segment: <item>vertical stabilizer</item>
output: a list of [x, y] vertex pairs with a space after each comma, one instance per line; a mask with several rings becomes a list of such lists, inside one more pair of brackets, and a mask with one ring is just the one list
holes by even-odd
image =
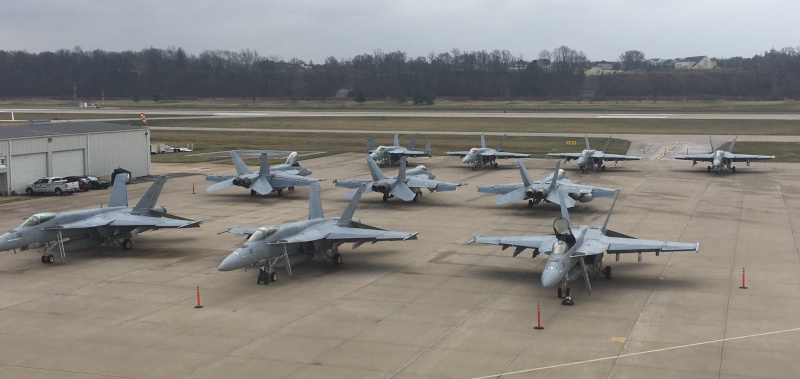
[[556, 167], [551, 180], [550, 186], [548, 190], [548, 194], [550, 194], [557, 190], [558, 177], [560, 166], [561, 161], [559, 160], [558, 159], [556, 166]]
[[265, 176], [270, 174], [270, 166], [269, 162], [268, 155], [267, 153], [261, 153], [261, 165], [259, 171], [259, 175], [261, 176]]
[[518, 159], [518, 163], [520, 172], [522, 178], [523, 184], [525, 187], [529, 187], [533, 181], [522, 161], [521, 159]]
[[609, 146], [612, 138], [610, 135], [606, 143], [602, 152], [605, 153], [607, 153], [608, 149]]
[[409, 150], [414, 150], [415, 144], [417, 140], [418, 136], [419, 138], [419, 133], [416, 133], [413, 138], [411, 142], [408, 147]]
[[148, 212], [152, 208], [156, 206], [156, 203], [159, 197], [163, 187], [167, 180], [167, 176], [159, 176], [154, 182], [145, 194], [139, 201], [133, 209], [132, 213], [137, 214], [135, 213]]
[[127, 191], [125, 182], [124, 178], [120, 177], [119, 179], [114, 181], [110, 197], [108, 204], [108, 207], [114, 207], [121, 206], [128, 207]]
[[242, 175], [251, 174], [251, 171], [238, 154], [237, 152], [231, 150], [230, 155], [232, 159], [238, 175]]
[[730, 145], [728, 152], [731, 153], [732, 153], [734, 146], [738, 137], [738, 136], [734, 138]]
[[310, 185], [309, 211], [309, 220], [316, 219], [324, 218], [324, 215], [320, 196], [321, 188], [319, 182], [315, 182]]
[[607, 225], [609, 221], [615, 205], [619, 195], [619, 190], [617, 190], [616, 193], [614, 201], [612, 204], [611, 208], [610, 208], [605, 221], [601, 229], [604, 235], [605, 234], [607, 230]]
[[714, 144], [712, 139], [710, 137], [709, 140], [711, 148], [711, 153], [714, 153], [716, 150], [715, 144]]
[[501, 138], [501, 139], [498, 145], [496, 150], [498, 151], [502, 151], [502, 146], [504, 141], [507, 136], [507, 134], [504, 134]]
[[399, 143], [399, 133], [395, 132], [394, 135], [394, 146], [400, 146]]
[[374, 160], [369, 156], [366, 157], [367, 161], [369, 170], [373, 181], [377, 181], [385, 178], [385, 177], [378, 167]]
[[356, 192], [348, 206], [343, 213], [339, 220], [337, 224], [340, 226], [349, 226], [361, 197], [366, 188], [369, 184], [363, 184]]
[[572, 224], [568, 211], [568, 208], [565, 203], [564, 199], [564, 195], [562, 191], [557, 191], [560, 207], [562, 217], [568, 221], [571, 226]]
[[485, 136], [484, 133], [481, 133], [481, 148], [486, 148]]
[[426, 141], [425, 154], [426, 156], [430, 157], [431, 155], [431, 145], [430, 141]]
[[369, 139], [367, 143], [367, 152], [370, 152], [374, 150], [374, 139]]
[[397, 176], [397, 182], [401, 182], [404, 183], [406, 178], [407, 157], [403, 156], [400, 161], [400, 167], [399, 172]]
[[586, 148], [587, 150], [591, 150], [588, 138], [589, 137], [585, 135], [585, 142]]

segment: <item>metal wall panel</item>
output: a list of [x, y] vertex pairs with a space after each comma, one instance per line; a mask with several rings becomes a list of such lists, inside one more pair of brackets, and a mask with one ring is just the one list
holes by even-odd
[[87, 174], [99, 176], [108, 176], [116, 168], [121, 167], [131, 171], [133, 178], [150, 174], [149, 135], [148, 130], [134, 130], [120, 132], [94, 133], [88, 135], [88, 161]]
[[10, 149], [10, 155], [20, 155], [44, 152], [48, 151], [48, 137], [39, 137], [35, 138], [12, 139]]
[[85, 165], [84, 161], [85, 155], [83, 149], [53, 152], [51, 160], [52, 168], [51, 172], [53, 176], [68, 176], [85, 175]]
[[40, 178], [47, 176], [47, 153], [37, 153], [35, 154], [12, 155], [10, 159], [10, 170], [11, 190], [21, 194], [25, 194], [25, 186], [32, 183]]

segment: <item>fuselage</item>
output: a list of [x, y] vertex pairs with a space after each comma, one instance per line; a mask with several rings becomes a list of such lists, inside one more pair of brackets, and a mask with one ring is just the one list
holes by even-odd
[[577, 158], [577, 163], [580, 168], [585, 168], [588, 164], [593, 163], [594, 155], [596, 151], [594, 150], [586, 149], [581, 152], [581, 156]]
[[579, 276], [582, 272], [575, 270], [581, 259], [574, 256], [580, 249], [584, 242], [598, 237], [602, 235], [599, 229], [582, 226], [571, 227], [570, 230], [575, 239], [575, 243], [570, 246], [567, 242], [560, 240], [554, 244], [550, 255], [542, 273], [541, 282], [544, 287], [551, 287], [559, 284], [565, 277], [569, 280], [573, 280]]
[[[129, 212], [133, 208], [127, 207], [110, 207], [53, 213], [40, 213], [30, 217], [20, 226], [0, 236], [0, 251], [6, 251], [14, 249], [26, 249], [57, 240], [58, 236], [58, 231], [52, 228], [65, 224], [80, 221], [94, 216], [108, 217], [109, 222], [113, 221], [115, 214]], [[86, 229], [64, 229], [62, 233], [62, 239], [76, 239], [90, 237]]]
[[[495, 154], [495, 149], [489, 148], [473, 148], [469, 150], [469, 154], [465, 155], [462, 160], [462, 163], [469, 163], [482, 162], [482, 157], [481, 159], [482, 154], [487, 153]], [[491, 157], [494, 158], [494, 156]]]

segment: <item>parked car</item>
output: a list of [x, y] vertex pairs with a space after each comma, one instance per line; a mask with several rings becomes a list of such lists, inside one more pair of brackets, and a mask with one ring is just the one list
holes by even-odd
[[110, 184], [110, 182], [105, 180], [102, 180], [95, 176], [85, 176], [90, 180], [91, 184], [91, 188], [94, 189], [105, 189], [109, 188]]
[[67, 176], [62, 178], [68, 182], [78, 182], [80, 191], [87, 191], [93, 188], [90, 180], [85, 176]]
[[29, 195], [51, 193], [57, 195], [61, 195], [65, 193], [72, 193], [80, 190], [78, 182], [68, 182], [60, 177], [45, 177], [33, 183], [26, 186], [26, 193]]

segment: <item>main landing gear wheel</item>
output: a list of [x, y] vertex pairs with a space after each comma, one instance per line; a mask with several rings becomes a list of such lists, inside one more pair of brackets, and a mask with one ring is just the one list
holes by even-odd
[[498, 167], [498, 163], [494, 163], [494, 168], [497, 169]]
[[268, 273], [263, 268], [259, 270], [259, 272], [257, 280], [257, 284], [261, 284], [268, 285], [270, 281], [270, 278]]
[[254, 190], [251, 189], [250, 191], [250, 195], [252, 196], [256, 196], [258, 193]]
[[732, 172], [736, 172], [736, 167], [734, 166], [731, 167]]
[[277, 280], [277, 274], [276, 272], [272, 272], [269, 276], [269, 281], [272, 282], [276, 282]]
[[55, 258], [52, 254], [48, 254], [46, 259], [48, 264], [52, 264], [54, 262]]
[[711, 166], [707, 166], [707, 172], [710, 172], [711, 170]]
[[533, 200], [529, 200], [528, 203], [528, 207], [531, 208], [532, 208], [534, 204], [533, 205]]
[[283, 190], [281, 189], [279, 189], [276, 191], [278, 196], [282, 196], [283, 194]]
[[334, 253], [332, 256], [332, 260], [334, 265], [339, 266], [343, 264], [343, 260], [342, 255], [338, 253]]
[[383, 193], [383, 200], [381, 201], [386, 202], [387, 202], [389, 198], [389, 194], [385, 193], [384, 195]]
[[601, 168], [604, 172], [606, 170], [606, 166], [604, 165], [602, 165]]
[[557, 292], [558, 297], [559, 299], [563, 299], [564, 297], [563, 289], [560, 287], [558, 287]]
[[132, 241], [129, 239], [124, 239], [121, 245], [123, 250], [130, 250], [132, 247]]
[[610, 280], [611, 278], [611, 274], [612, 270], [611, 266], [606, 266], [603, 270], [603, 274], [606, 280]]

